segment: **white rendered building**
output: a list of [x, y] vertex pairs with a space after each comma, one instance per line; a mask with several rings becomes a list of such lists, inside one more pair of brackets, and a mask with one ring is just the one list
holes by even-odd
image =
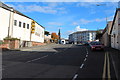
[[85, 41], [89, 42], [87, 41], [93, 41], [97, 39], [95, 39], [96, 37], [96, 31], [77, 31], [79, 32], [75, 32], [69, 35], [69, 42], [72, 43], [76, 44], [82, 42], [87, 42]]
[[36, 21], [35, 24], [35, 28], [34, 26], [35, 30], [34, 33], [31, 33], [31, 25], [32, 21], [34, 21], [33, 19], [27, 16], [12, 8], [0, 2], [0, 40], [2, 40], [6, 37], [9, 37], [16, 38], [20, 39], [20, 44], [22, 47], [24, 43], [24, 46], [30, 46], [30, 44], [28, 43], [33, 42], [43, 43], [44, 41], [44, 27], [39, 24]]

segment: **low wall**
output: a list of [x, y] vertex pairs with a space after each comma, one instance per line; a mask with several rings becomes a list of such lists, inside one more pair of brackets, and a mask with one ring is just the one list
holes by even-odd
[[18, 40], [4, 40], [5, 43], [8, 44], [9, 49], [18, 49], [19, 47], [20, 41]]
[[[6, 44], [0, 44], [0, 48], [3, 49], [19, 49], [20, 47], [20, 41], [18, 40], [4, 40], [4, 43]], [[30, 42], [31, 44], [31, 46], [37, 46], [42, 45], [46, 45], [46, 43], [34, 42]], [[29, 46], [28, 45], [28, 47], [29, 47]]]
[[0, 47], [2, 49], [9, 49], [9, 44], [1, 44]]
[[46, 43], [42, 43], [36, 42], [32, 42], [32, 46], [37, 46], [42, 45], [46, 45]]

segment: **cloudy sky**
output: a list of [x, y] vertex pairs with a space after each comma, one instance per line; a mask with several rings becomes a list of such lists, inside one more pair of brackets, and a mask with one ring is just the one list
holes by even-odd
[[113, 18], [115, 13], [115, 11], [118, 5], [117, 6], [117, 2], [6, 2], [4, 3], [12, 7], [26, 15], [32, 18], [40, 24], [46, 28], [44, 29], [52, 33], [53, 32], [54, 32], [58, 33], [58, 29], [61, 29], [61, 34], [63, 38], [68, 38], [68, 35], [73, 32], [78, 31], [91, 30], [104, 29], [106, 25], [106, 21], [110, 21], [114, 19]]

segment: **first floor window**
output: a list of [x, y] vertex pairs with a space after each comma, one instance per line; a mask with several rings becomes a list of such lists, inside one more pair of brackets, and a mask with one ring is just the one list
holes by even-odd
[[27, 29], [29, 29], [29, 24], [27, 24]]
[[19, 27], [21, 27], [21, 22], [19, 20]]
[[14, 20], [14, 25], [17, 26], [17, 20]]
[[23, 28], [25, 28], [25, 23], [23, 23]]

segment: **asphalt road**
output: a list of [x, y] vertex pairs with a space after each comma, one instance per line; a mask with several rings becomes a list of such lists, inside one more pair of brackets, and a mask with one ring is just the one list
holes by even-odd
[[46, 50], [48, 51], [38, 51], [39, 48], [38, 47], [37, 51], [5, 51], [1, 54], [3, 54], [2, 58], [3, 64], [2, 73], [3, 80], [6, 78], [10, 78], [14, 80], [20, 78], [24, 78], [25, 80], [28, 78], [34, 78], [40, 80], [45, 79], [43, 78], [50, 79], [60, 79], [71, 80], [88, 79], [103, 80], [104, 78], [113, 80], [116, 80], [116, 78], [113, 67], [112, 62], [109, 56], [109, 55], [110, 54], [105, 51], [91, 51], [88, 46], [74, 45], [70, 47], [58, 47], [53, 49], [58, 51], [55, 51], [57, 52]]

